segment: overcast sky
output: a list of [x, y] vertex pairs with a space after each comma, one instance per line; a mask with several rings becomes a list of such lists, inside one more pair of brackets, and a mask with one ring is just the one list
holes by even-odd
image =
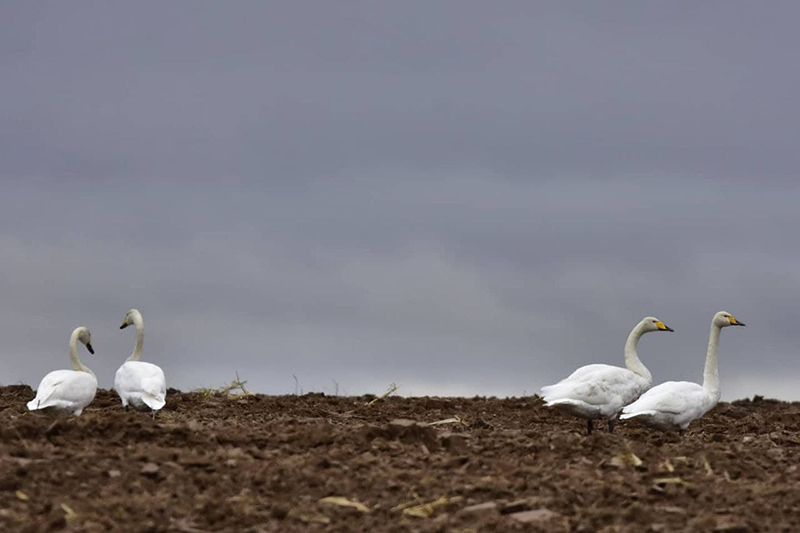
[[147, 324], [144, 359], [163, 366], [170, 385], [184, 390], [227, 383], [238, 373], [256, 392], [294, 393], [296, 376], [303, 391], [379, 394], [395, 381], [403, 394], [528, 395], [586, 363], [621, 364], [625, 336], [644, 315], [655, 315], [677, 331], [645, 335], [639, 352], [657, 382], [675, 379], [701, 381], [710, 320], [715, 311], [728, 310], [749, 325], [722, 332], [720, 370], [724, 400], [758, 394], [800, 401], [800, 181], [800, 71], [797, 67], [799, 5], [793, 2], [509, 2], [394, 2], [3, 2], [0, 12], [0, 383], [37, 383], [48, 370], [68, 367], [67, 342], [74, 326], [90, 326], [97, 355], [80, 352], [104, 387], [111, 387], [114, 372], [132, 350], [134, 333], [117, 329], [129, 307], [140, 308]]

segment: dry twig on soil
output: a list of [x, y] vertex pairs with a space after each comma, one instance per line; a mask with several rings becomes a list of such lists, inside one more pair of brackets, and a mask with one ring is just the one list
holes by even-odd
[[[248, 396], [251, 394], [246, 390], [245, 386], [247, 382], [246, 380], [241, 380], [237, 371], [236, 373], [236, 378], [229, 384], [218, 389], [208, 388], [203, 388], [195, 389], [194, 391], [206, 397], [215, 396], [221, 396], [233, 398], [239, 398], [244, 396]], [[235, 393], [231, 393], [236, 390], [240, 390], [242, 392]]]
[[400, 388], [394, 383], [392, 383], [389, 388], [384, 394], [380, 396], [375, 398], [365, 405], [370, 406], [379, 401], [386, 398]]

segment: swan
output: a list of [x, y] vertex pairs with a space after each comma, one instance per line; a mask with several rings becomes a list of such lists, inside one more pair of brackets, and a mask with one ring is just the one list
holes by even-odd
[[120, 329], [124, 329], [130, 325], [134, 325], [136, 329], [136, 338], [134, 350], [123, 365], [118, 369], [115, 376], [114, 387], [120, 398], [124, 408], [130, 407], [142, 411], [158, 411], [165, 405], [166, 383], [164, 372], [159, 366], [139, 360], [142, 349], [144, 337], [144, 325], [141, 313], [136, 309], [131, 309], [126, 314]]
[[638, 342], [643, 334], [654, 331], [675, 331], [655, 317], [645, 317], [630, 332], [624, 347], [625, 368], [602, 364], [591, 364], [575, 370], [570, 376], [555, 384], [541, 388], [542, 397], [547, 406], [587, 419], [587, 432], [591, 435], [593, 428], [593, 419], [608, 419], [609, 431], [613, 433], [614, 421], [624, 406], [638, 398], [652, 383], [652, 376], [640, 360], [637, 353]]
[[665, 382], [651, 389], [637, 400], [624, 408], [621, 420], [634, 418], [658, 429], [667, 430], [677, 428], [681, 436], [692, 421], [701, 417], [718, 403], [721, 395], [718, 370], [718, 351], [721, 329], [730, 326], [746, 326], [743, 322], [738, 321], [731, 313], [721, 311], [713, 315], [705, 365], [703, 386], [690, 382]]
[[69, 345], [69, 356], [74, 370], [58, 370], [50, 372], [41, 380], [34, 399], [27, 403], [27, 407], [30, 411], [43, 410], [72, 413], [76, 416], [80, 415], [85, 407], [91, 403], [95, 396], [97, 385], [97, 379], [94, 373], [82, 363], [77, 352], [77, 345], [79, 341], [85, 345], [90, 354], [94, 354], [89, 328], [84, 327], [78, 327], [71, 334]]

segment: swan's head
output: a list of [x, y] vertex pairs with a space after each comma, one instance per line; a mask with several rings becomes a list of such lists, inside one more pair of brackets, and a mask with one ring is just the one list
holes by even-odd
[[91, 335], [89, 329], [85, 327], [77, 328], [77, 337], [79, 341], [85, 345], [90, 354], [94, 354], [94, 350], [91, 344]]
[[673, 332], [674, 330], [655, 317], [650, 316], [645, 318], [639, 323], [644, 332], [655, 331], [666, 331]]
[[132, 309], [127, 312], [121, 325], [119, 329], [124, 329], [130, 325], [134, 325], [137, 318], [141, 321], [141, 313], [136, 309]]
[[731, 313], [725, 311], [721, 311], [716, 313], [713, 319], [713, 324], [721, 328], [729, 326], [746, 326], [743, 322], [738, 321]]

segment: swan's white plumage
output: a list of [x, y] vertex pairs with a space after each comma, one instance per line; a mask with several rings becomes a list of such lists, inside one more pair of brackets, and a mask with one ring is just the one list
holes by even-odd
[[91, 403], [96, 393], [97, 381], [94, 375], [83, 371], [69, 370], [57, 370], [49, 373], [42, 379], [36, 392], [36, 397], [26, 405], [30, 411], [51, 408], [55, 410], [70, 412], [75, 415], [80, 415], [85, 407]]
[[73, 331], [70, 341], [70, 357], [74, 370], [58, 370], [50, 372], [42, 379], [36, 392], [36, 397], [26, 404], [29, 410], [48, 410], [68, 412], [77, 416], [81, 414], [85, 407], [93, 401], [97, 387], [97, 379], [93, 372], [81, 362], [77, 354], [77, 345], [79, 341], [87, 345], [88, 349], [92, 352], [89, 329], [80, 326]]
[[625, 346], [625, 361], [628, 369], [604, 364], [593, 364], [582, 367], [560, 382], [542, 388], [542, 396], [547, 406], [590, 420], [602, 418], [612, 420], [616, 418], [624, 406], [635, 400], [651, 386], [652, 378], [649, 372], [640, 361], [636, 350], [639, 338], [648, 331], [673, 331], [655, 317], [646, 317], [632, 329]]
[[636, 418], [655, 428], [666, 430], [677, 428], [684, 429], [694, 420], [699, 418], [716, 405], [719, 397], [709, 393], [699, 384], [685, 381], [677, 382], [672, 381], [663, 383], [651, 389], [636, 401], [625, 407], [620, 418], [625, 419]]
[[543, 398], [547, 405], [586, 418], [594, 419], [603, 418], [615, 418], [624, 406], [638, 398], [650, 386], [651, 381], [627, 369], [603, 364], [592, 364], [578, 369], [559, 383], [542, 388]]
[[717, 355], [721, 328], [734, 325], [745, 326], [728, 312], [720, 311], [713, 316], [706, 359], [703, 385], [690, 382], [666, 382], [649, 390], [636, 401], [625, 407], [620, 419], [635, 419], [661, 430], [677, 429], [683, 432], [692, 421], [701, 417], [718, 403], [721, 395], [719, 383]]
[[141, 313], [135, 309], [131, 309], [126, 315], [120, 328], [123, 329], [129, 325], [134, 325], [136, 329], [136, 341], [133, 353], [117, 371], [115, 376], [114, 387], [121, 400], [123, 407], [131, 407], [137, 410], [156, 411], [164, 407], [166, 394], [166, 381], [164, 371], [155, 364], [139, 361], [144, 339], [144, 325]]
[[121, 399], [123, 407], [129, 406], [138, 410], [159, 410], [165, 405], [166, 387], [166, 382], [163, 370], [156, 365], [150, 363], [138, 361], [127, 361], [117, 371], [115, 376], [114, 387]]

